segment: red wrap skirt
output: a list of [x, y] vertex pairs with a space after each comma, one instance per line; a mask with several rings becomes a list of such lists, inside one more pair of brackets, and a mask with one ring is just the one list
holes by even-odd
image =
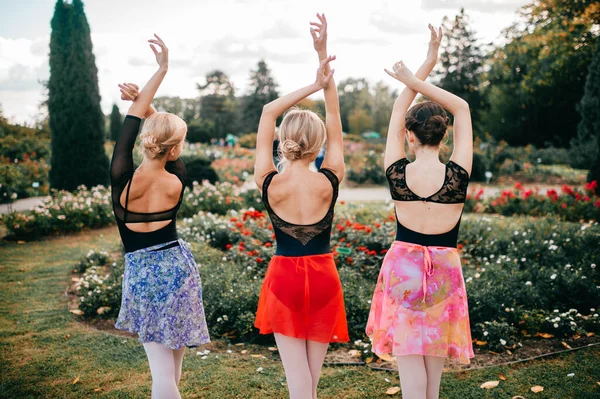
[[286, 336], [325, 343], [336, 342], [348, 342], [349, 338], [341, 283], [332, 254], [327, 254], [293, 257], [274, 255], [267, 270], [261, 291], [254, 325], [261, 334], [279, 333]]

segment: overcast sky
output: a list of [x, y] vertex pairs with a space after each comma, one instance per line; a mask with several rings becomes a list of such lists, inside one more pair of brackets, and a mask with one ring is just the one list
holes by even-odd
[[[216, 0], [172, 0], [168, 1], [136, 0], [84, 0], [86, 14], [91, 28], [103, 109], [107, 114], [115, 101], [124, 113], [128, 106], [119, 100], [118, 82], [132, 81], [142, 85], [155, 70], [155, 61], [146, 41], [156, 31], [170, 47], [170, 70], [158, 94], [185, 97], [197, 97], [196, 83], [201, 82], [208, 71], [219, 68], [230, 76], [238, 93], [245, 93], [250, 69], [254, 68], [261, 58], [267, 62], [282, 92], [289, 92], [313, 81], [317, 64], [309, 31], [309, 21], [316, 20], [315, 12], [325, 12], [329, 23], [329, 51], [337, 56], [334, 66], [337, 81], [349, 77], [365, 77], [372, 82], [382, 80], [392, 85], [400, 85], [384, 74], [383, 69], [402, 59], [414, 70], [420, 65], [426, 53], [429, 35], [427, 24], [439, 25], [445, 15], [454, 16], [463, 6], [471, 17], [472, 25], [480, 38], [487, 42], [498, 41], [503, 29], [516, 20], [516, 9], [529, 2], [525, 0], [334, 0]], [[38, 108], [45, 95], [39, 80], [47, 80], [49, 75], [48, 61], [50, 26], [55, 0], [0, 0], [0, 104], [6, 117], [15, 122], [30, 122], [38, 113]]]

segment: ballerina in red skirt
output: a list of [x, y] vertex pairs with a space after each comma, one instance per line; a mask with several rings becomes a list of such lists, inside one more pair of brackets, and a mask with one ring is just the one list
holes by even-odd
[[[337, 90], [329, 64], [335, 57], [327, 56], [326, 43], [327, 22], [324, 15], [317, 14], [320, 23], [311, 23], [311, 32], [320, 63], [315, 82], [264, 106], [258, 129], [255, 170], [255, 180], [262, 193], [262, 198], [272, 222], [278, 248], [270, 263], [261, 290], [255, 324], [262, 334], [273, 333], [283, 362], [291, 399], [316, 399], [316, 388], [329, 342], [349, 342], [341, 284], [330, 246], [330, 237], [339, 184], [344, 174], [342, 131]], [[326, 124], [313, 111], [290, 108], [303, 99], [323, 88], [325, 94]], [[286, 111], [278, 132], [279, 145], [280, 173], [273, 162], [272, 151], [276, 119]], [[326, 139], [328, 143], [325, 158], [319, 172], [313, 172], [308, 168], [317, 156]]]

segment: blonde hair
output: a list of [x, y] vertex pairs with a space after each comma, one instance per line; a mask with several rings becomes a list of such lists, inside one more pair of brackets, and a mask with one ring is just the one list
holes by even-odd
[[159, 159], [163, 157], [174, 147], [181, 144], [184, 140], [187, 132], [187, 125], [181, 118], [174, 114], [163, 112], [156, 112], [144, 121], [142, 132], [140, 136], [141, 141], [140, 148], [143, 154], [151, 159]]
[[289, 162], [305, 158], [315, 159], [326, 140], [326, 131], [325, 124], [317, 114], [310, 110], [305, 110], [294, 107], [287, 111], [279, 127], [278, 135], [280, 143], [278, 149], [280, 160], [279, 165], [284, 165]]

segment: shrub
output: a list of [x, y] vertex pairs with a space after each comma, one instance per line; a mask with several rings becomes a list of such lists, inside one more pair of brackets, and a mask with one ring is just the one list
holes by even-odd
[[242, 147], [250, 149], [255, 149], [256, 147], [257, 137], [257, 133], [247, 133], [249, 134], [242, 135], [239, 139], [239, 145]]
[[206, 120], [202, 120], [199, 119], [191, 121], [188, 125], [187, 136], [187, 140], [191, 143], [210, 143], [211, 139], [213, 138], [214, 124], [212, 121]]
[[33, 196], [38, 196], [47, 195], [49, 191], [48, 180], [48, 176], [50, 167], [45, 160], [32, 160], [26, 157], [26, 159], [21, 161], [17, 160], [11, 161], [8, 159], [0, 156], [0, 203], [10, 203], [17, 199], [27, 198]]
[[204, 181], [207, 181], [214, 185], [219, 179], [216, 172], [210, 164], [208, 158], [204, 157], [197, 157], [199, 158], [189, 159], [185, 161], [187, 172], [187, 176], [186, 183], [188, 187], [192, 188], [194, 182], [200, 183]]
[[[122, 281], [124, 270], [124, 264], [122, 258], [118, 261], [111, 261], [110, 266], [100, 266], [96, 265], [90, 266], [80, 278], [77, 284], [76, 290], [79, 297], [79, 308], [86, 317], [117, 318], [121, 304], [122, 288]], [[94, 261], [91, 259], [87, 260], [88, 264]]]
[[110, 193], [108, 189], [102, 186], [97, 186], [89, 190], [81, 185], [76, 192], [71, 193], [66, 191], [53, 191], [52, 196], [32, 211], [17, 212], [1, 215], [1, 220], [8, 230], [8, 235], [14, 238], [22, 238], [29, 239], [56, 234], [79, 231], [85, 228], [97, 228], [106, 226], [114, 222], [110, 198]]

